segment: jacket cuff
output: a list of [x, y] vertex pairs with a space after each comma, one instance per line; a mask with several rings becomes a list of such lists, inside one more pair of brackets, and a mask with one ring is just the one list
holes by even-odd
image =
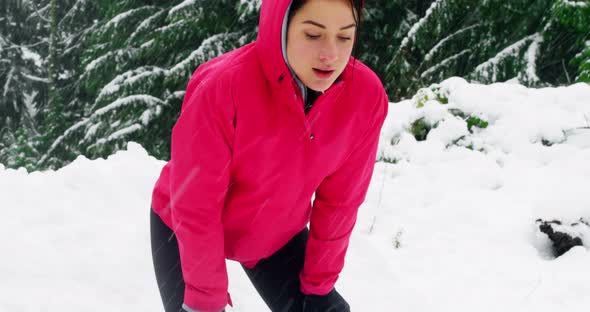
[[[182, 307], [186, 312], [204, 312], [206, 311], [196, 310], [189, 307], [184, 303], [183, 302]], [[224, 310], [215, 311], [218, 312], [223, 312], [226, 310], [222, 309]]]
[[229, 305], [233, 307], [233, 304], [229, 292], [226, 292], [225, 295], [218, 296], [216, 295], [212, 296], [211, 294], [205, 296], [197, 291], [194, 290], [189, 287], [185, 287], [184, 297], [183, 308], [190, 312], [196, 311], [197, 312], [212, 312], [223, 311], [226, 305], [230, 304]]
[[334, 280], [323, 281], [322, 283], [314, 283], [308, 280], [304, 273], [302, 269], [299, 274], [300, 286], [299, 290], [302, 294], [307, 295], [311, 295], [324, 296], [330, 293], [334, 287], [336, 281]]

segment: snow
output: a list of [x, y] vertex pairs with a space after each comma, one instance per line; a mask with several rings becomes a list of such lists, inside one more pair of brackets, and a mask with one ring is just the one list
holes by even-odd
[[182, 19], [170, 24], [167, 24], [154, 30], [154, 32], [157, 32], [164, 33], [168, 31], [174, 31], [175, 28], [179, 28], [189, 23], [185, 20]]
[[176, 75], [181, 72], [185, 70], [188, 66], [188, 64], [194, 64], [192, 63], [200, 64], [207, 60], [226, 52], [223, 47], [223, 43], [226, 38], [230, 38], [238, 34], [237, 32], [227, 33], [226, 32], [217, 34], [211, 36], [201, 42], [200, 46], [181, 62], [175, 65], [166, 72], [166, 76], [171, 76]]
[[3, 92], [3, 97], [6, 97], [10, 88], [10, 83], [12, 80], [13, 75], [14, 71], [14, 67], [11, 67], [11, 68], [8, 74], [4, 85]]
[[144, 126], [148, 126], [148, 125], [152, 120], [153, 118], [158, 116], [160, 115], [162, 111], [162, 107], [159, 105], [155, 107], [155, 111], [154, 109], [147, 109], [144, 111], [139, 119], [140, 120], [142, 125]]
[[406, 47], [406, 45], [415, 40], [415, 36], [418, 31], [426, 22], [430, 17], [433, 12], [438, 9], [439, 6], [443, 4], [444, 0], [437, 0], [433, 2], [432, 3], [425, 13], [425, 15], [415, 24], [412, 27], [408, 32], [408, 33], [404, 39], [403, 39], [399, 49], [400, 50], [405, 47]]
[[36, 108], [35, 99], [35, 98], [39, 92], [37, 91], [31, 91], [30, 93], [27, 92], [23, 92], [23, 103], [27, 113], [30, 118], [34, 118], [37, 114], [38, 113], [38, 109]]
[[58, 137], [52, 144], [46, 154], [42, 156], [38, 163], [43, 164], [58, 145], [62, 143], [64, 139], [82, 127], [86, 127], [86, 130], [92, 132], [89, 134], [85, 134], [85, 138], [95, 133], [97, 129], [93, 125], [93, 123], [98, 121], [98, 118], [103, 115], [129, 105], [143, 105], [149, 107], [156, 107], [156, 113], [158, 114], [162, 111], [155, 106], [165, 104], [159, 99], [150, 95], [144, 94], [137, 94], [118, 99], [111, 103], [97, 110], [91, 115], [89, 117], [82, 120], [65, 130], [64, 134]]
[[79, 11], [84, 11], [84, 7], [88, 2], [88, 0], [79, 0], [75, 2], [61, 20], [65, 20], [73, 18], [75, 14], [81, 12]]
[[117, 131], [113, 133], [107, 138], [106, 139], [102, 138], [98, 140], [97, 139], [96, 145], [99, 145], [107, 143], [110, 141], [118, 139], [124, 136], [142, 129], [143, 127], [138, 124], [134, 124], [132, 125], [124, 128]]
[[472, 49], [466, 49], [449, 57], [443, 60], [421, 73], [420, 76], [422, 78], [426, 77], [437, 71], [442, 67], [446, 67], [454, 61], [463, 57], [467, 54], [472, 53]]
[[584, 8], [588, 6], [589, 5], [588, 2], [584, 1], [576, 1], [562, 0], [563, 3], [568, 6], [575, 7]]
[[42, 68], [42, 62], [43, 64], [42, 58], [39, 54], [31, 50], [25, 46], [20, 46], [22, 53], [22, 58], [25, 60], [29, 59], [33, 61], [37, 68]]
[[124, 98], [118, 99], [111, 103], [95, 111], [92, 115], [98, 116], [102, 115], [113, 110], [119, 109], [124, 106], [131, 105], [139, 103], [144, 104], [149, 107], [153, 106], [164, 103], [159, 99], [150, 95], [144, 94], [140, 94], [138, 95], [134, 95], [128, 96]]
[[[160, 16], [161, 15], [166, 13], [166, 11], [165, 10], [161, 10], [147, 18], [138, 25], [135, 30], [129, 37], [128, 42], [129, 42], [133, 41], [136, 36], [142, 32], [148, 29]], [[153, 42], [153, 39], [149, 40]]]
[[169, 14], [169, 15], [173, 15], [180, 11], [189, 6], [191, 6], [197, 1], [195, 0], [184, 0], [183, 2], [170, 9]]
[[125, 12], [119, 14], [114, 17], [105, 24], [102, 28], [103, 30], [116, 28], [119, 23], [123, 20], [133, 16], [134, 14], [143, 12], [144, 11], [156, 8], [153, 6], [143, 6], [138, 8], [129, 10]]
[[95, 69], [100, 63], [104, 62], [107, 58], [111, 56], [115, 53], [121, 53], [118, 49], [116, 52], [110, 51], [93, 60], [88, 64], [86, 66], [84, 71], [87, 72], [89, 72]]
[[540, 45], [543, 41], [543, 36], [539, 33], [537, 33], [529, 47], [526, 53], [526, 64], [527, 62], [526, 75], [527, 79], [536, 83], [538, 83], [540, 80], [536, 73], [537, 71], [536, 63], [537, 61], [537, 56], [539, 52]]
[[481, 23], [477, 23], [464, 28], [463, 28], [453, 33], [439, 41], [424, 57], [424, 62], [427, 62], [431, 60], [433, 56], [434, 55], [438, 52], [445, 43], [454, 38], [469, 30], [477, 27], [481, 27]]
[[245, 17], [250, 15], [251, 14], [256, 11], [259, 11], [262, 3], [262, 0], [240, 0], [240, 2], [239, 7], [243, 9], [243, 10], [239, 18], [240, 21], [244, 21]]
[[110, 95], [119, 91], [123, 87], [128, 85], [132, 85], [142, 79], [149, 79], [150, 76], [163, 74], [167, 71], [161, 68], [153, 66], [143, 66], [120, 74], [115, 77], [106, 85], [101, 89], [99, 93], [95, 102], [96, 103], [100, 102], [104, 98]]
[[240, 0], [240, 5], [247, 5], [249, 9], [254, 10], [259, 10], [262, 2], [261, 0]]
[[155, 41], [154, 39], [151, 39], [145, 42], [140, 45], [140, 48], [145, 49], [147, 49], [154, 45]]
[[[48, 78], [43, 77], [39, 77], [31, 75], [24, 73], [20, 73], [22, 76], [32, 81], [40, 82], [44, 83], [48, 83], [50, 82]], [[61, 75], [60, 78], [62, 77]]]
[[102, 124], [100, 121], [94, 124], [93, 124], [87, 129], [83, 140], [85, 141], [89, 139], [94, 136], [99, 128]]
[[[548, 237], [539, 231], [535, 222], [537, 218], [558, 219], [567, 222], [590, 217], [590, 162], [590, 86], [582, 84], [556, 88], [529, 89], [515, 82], [486, 85], [470, 84], [460, 78], [451, 78], [439, 83], [440, 93], [448, 96], [448, 104], [442, 105], [431, 97], [418, 109], [414, 101], [422, 96], [390, 105], [389, 115], [383, 128], [378, 156], [396, 158], [398, 163], [377, 162], [365, 203], [360, 208], [344, 267], [336, 286], [355, 311], [586, 311], [590, 303], [590, 231], [581, 227], [577, 231], [587, 245], [574, 248], [558, 259], [551, 257]], [[129, 142], [127, 148], [104, 159], [90, 160], [82, 156], [61, 170], [29, 173], [0, 167], [0, 180], [5, 218], [0, 231], [0, 243], [4, 252], [0, 262], [0, 311], [162, 311], [151, 260], [149, 233], [149, 208], [152, 188], [165, 162], [152, 157], [137, 143]], [[227, 260], [230, 285], [234, 308], [227, 307], [226, 311], [268, 311], [239, 265]], [[438, 123], [424, 141], [417, 141], [406, 129], [419, 116]], [[452, 108], [486, 119], [490, 126], [470, 133], [466, 129], [465, 121], [447, 112]], [[463, 135], [475, 146], [473, 150], [447, 143]], [[542, 138], [563, 142], [544, 147], [538, 139]]]

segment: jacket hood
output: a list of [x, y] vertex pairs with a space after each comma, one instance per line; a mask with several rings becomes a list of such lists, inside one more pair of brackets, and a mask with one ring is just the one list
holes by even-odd
[[282, 39], [283, 25], [287, 18], [287, 11], [291, 4], [292, 0], [264, 0], [261, 5], [258, 32], [256, 42], [256, 50], [260, 60], [264, 74], [273, 87], [283, 82], [284, 79], [289, 77], [290, 71], [282, 50]]
[[[260, 60], [264, 74], [270, 83], [272, 87], [279, 87], [283, 81], [290, 81], [298, 86], [305, 101], [306, 97], [306, 90], [305, 86], [298, 78], [289, 65], [286, 56], [286, 39], [288, 15], [292, 0], [262, 0], [260, 12], [259, 25], [256, 43], [256, 50]], [[339, 78], [345, 80], [350, 74], [353, 58], [351, 57], [348, 65]]]

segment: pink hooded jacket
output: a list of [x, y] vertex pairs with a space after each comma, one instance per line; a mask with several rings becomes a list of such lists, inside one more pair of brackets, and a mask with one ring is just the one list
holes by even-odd
[[172, 131], [170, 161], [164, 166], [153, 190], [152, 208], [175, 233], [178, 241], [185, 286], [184, 303], [190, 307], [199, 310], [220, 310], [228, 304], [232, 305], [228, 289], [226, 259], [235, 260], [251, 268], [260, 260], [273, 254], [310, 223], [310, 236], [306, 249], [304, 267], [299, 274], [302, 293], [324, 295], [332, 290], [343, 267], [350, 236], [356, 221], [358, 208], [364, 201], [373, 171], [380, 132], [388, 110], [388, 99], [382, 84], [375, 73], [359, 61], [352, 58], [338, 80], [317, 99], [309, 112], [305, 114], [302, 93], [283, 56], [281, 40], [281, 29], [291, 0], [264, 1], [261, 6], [258, 40], [199, 65], [188, 83], [180, 115]]

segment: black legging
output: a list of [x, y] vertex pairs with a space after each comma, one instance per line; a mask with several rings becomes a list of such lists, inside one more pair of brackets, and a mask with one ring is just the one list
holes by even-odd
[[[241, 265], [257, 291], [272, 312], [302, 312], [303, 296], [299, 290], [300, 283], [298, 274], [303, 267], [306, 246], [309, 236], [309, 230], [306, 228], [291, 239], [288, 243], [270, 257], [259, 261], [253, 270]], [[164, 307], [166, 312], [179, 312], [183, 303], [185, 286], [182, 274], [177, 240], [171, 229], [167, 227], [156, 213], [150, 208], [151, 238], [152, 255], [157, 282]], [[335, 306], [349, 306], [335, 289], [330, 297]], [[349, 312], [348, 308], [347, 309], [329, 312]]]

